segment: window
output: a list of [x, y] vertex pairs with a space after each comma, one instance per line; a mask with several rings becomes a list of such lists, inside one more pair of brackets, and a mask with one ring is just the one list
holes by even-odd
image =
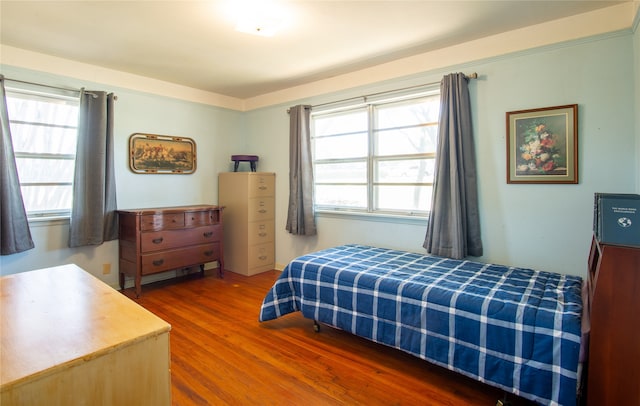
[[314, 150], [315, 205], [317, 210], [343, 211], [418, 216], [426, 216], [430, 208], [433, 183], [440, 100], [439, 91], [433, 90], [425, 94], [405, 96], [401, 100], [370, 102], [349, 108], [312, 114], [312, 141]]
[[74, 173], [79, 103], [78, 97], [73, 97], [7, 88], [7, 104], [11, 133], [22, 194], [28, 218], [43, 217], [69, 216], [72, 203], [72, 185]]

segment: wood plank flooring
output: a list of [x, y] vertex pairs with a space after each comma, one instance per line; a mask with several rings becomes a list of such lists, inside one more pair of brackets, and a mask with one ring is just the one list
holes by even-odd
[[[141, 298], [133, 300], [171, 324], [171, 369], [173, 405], [427, 405], [495, 405], [504, 395], [502, 391], [448, 371], [405, 353], [326, 326], [317, 334], [313, 329], [313, 322], [296, 313], [273, 321], [258, 323], [260, 303], [280, 272], [272, 271], [249, 277], [227, 272], [222, 280], [215, 271], [207, 271], [204, 277], [193, 275], [143, 286]], [[528, 401], [510, 395], [508, 399], [514, 406], [531, 405]], [[135, 295], [132, 288], [122, 292], [132, 299]]]

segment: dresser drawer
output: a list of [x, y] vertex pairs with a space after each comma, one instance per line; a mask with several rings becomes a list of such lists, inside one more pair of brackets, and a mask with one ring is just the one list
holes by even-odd
[[203, 244], [211, 242], [218, 241], [222, 238], [222, 225], [210, 225], [212, 226], [197, 227], [193, 228], [147, 232], [141, 233], [141, 252], [145, 253], [162, 250], [177, 248], [192, 245]]
[[257, 221], [270, 219], [274, 219], [274, 199], [271, 197], [265, 197], [263, 198], [256, 198], [248, 199], [248, 221]]
[[273, 267], [275, 263], [275, 259], [274, 256], [275, 252], [274, 248], [275, 248], [273, 241], [269, 243], [261, 244], [249, 247], [248, 254], [248, 267], [251, 268], [269, 266]]
[[266, 243], [274, 240], [274, 228], [273, 221], [263, 221], [259, 222], [255, 222], [249, 223], [248, 236], [248, 245], [253, 245]]
[[140, 227], [141, 231], [148, 231], [164, 229], [172, 229], [183, 228], [185, 225], [184, 213], [163, 213], [161, 214], [149, 214], [140, 216]]
[[206, 244], [184, 248], [159, 252], [150, 254], [141, 255], [142, 275], [146, 275], [169, 270], [178, 269], [189, 266], [202, 264], [218, 260], [220, 251], [220, 243], [216, 243]]
[[274, 175], [253, 175], [249, 177], [248, 184], [248, 197], [274, 196], [275, 188]]
[[212, 210], [210, 211], [205, 211], [189, 212], [185, 213], [185, 226], [189, 227], [211, 225], [220, 223], [220, 217], [219, 219], [220, 211], [218, 210]]

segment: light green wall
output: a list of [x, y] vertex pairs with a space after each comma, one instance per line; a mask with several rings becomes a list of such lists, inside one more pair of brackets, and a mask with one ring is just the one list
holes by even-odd
[[[470, 83], [478, 163], [480, 208], [485, 255], [479, 260], [573, 274], [584, 275], [592, 225], [593, 192], [639, 192], [640, 124], [636, 119], [640, 97], [639, 71], [640, 38], [637, 29], [528, 51], [409, 77], [243, 113], [124, 89], [95, 84], [95, 89], [115, 92], [118, 96], [115, 127], [118, 206], [122, 208], [208, 203], [217, 203], [217, 173], [231, 169], [230, 155], [239, 153], [260, 155], [258, 170], [276, 172], [276, 262], [280, 267], [296, 256], [314, 250], [344, 243], [362, 243], [422, 252], [426, 221], [405, 222], [380, 221], [364, 218], [318, 217], [319, 236], [314, 237], [294, 237], [285, 232], [288, 198], [288, 106], [300, 103], [315, 104], [414, 85], [439, 81], [443, 74], [457, 71], [478, 73], [480, 77]], [[505, 179], [505, 112], [516, 110], [579, 103], [579, 147], [580, 183], [576, 185], [507, 185]], [[5, 274], [75, 262], [113, 286], [117, 283], [117, 243], [110, 242], [98, 247], [66, 248], [67, 224], [32, 225], [36, 248], [24, 253], [0, 257], [0, 273]], [[136, 132], [192, 137], [197, 143], [198, 169], [194, 175], [140, 175], [129, 172], [127, 157], [129, 135]], [[1, 71], [7, 77], [60, 86], [91, 87], [86, 82], [0, 65]], [[103, 276], [101, 266], [106, 263], [112, 264], [112, 274]]]
[[[635, 138], [633, 68], [633, 38], [628, 31], [523, 52], [468, 65], [451, 67], [448, 71], [476, 72], [481, 76], [470, 84], [477, 157], [482, 232], [485, 254], [480, 260], [584, 276], [592, 228], [593, 192], [635, 192], [638, 178]], [[277, 263], [281, 265], [306, 252], [344, 243], [361, 243], [421, 252], [427, 223], [391, 223], [359, 218], [318, 217], [318, 237], [299, 237], [289, 235], [285, 230], [288, 190], [288, 118], [285, 106], [275, 106], [247, 113], [246, 118], [250, 146], [270, 159], [261, 169], [277, 172]], [[576, 185], [507, 185], [506, 181], [505, 112], [566, 104], [579, 104], [579, 167], [580, 183]], [[386, 88], [398, 88], [414, 84], [438, 81], [444, 72], [427, 72], [420, 76], [294, 103], [314, 104], [377, 92]]]
[[634, 114], [636, 122], [635, 121], [636, 129], [636, 172], [637, 176], [636, 189], [636, 193], [640, 193], [640, 7], [639, 7], [634, 19], [633, 30], [634, 34], [633, 38], [634, 48], [634, 67], [635, 75], [634, 73], [635, 87], [635, 112]]

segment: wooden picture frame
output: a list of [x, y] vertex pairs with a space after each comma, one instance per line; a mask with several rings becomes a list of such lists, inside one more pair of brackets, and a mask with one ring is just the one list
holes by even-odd
[[506, 139], [507, 151], [507, 183], [512, 184], [526, 183], [539, 184], [578, 184], [578, 104], [566, 105], [507, 112], [506, 117], [507, 135]]
[[196, 145], [194, 140], [190, 138], [138, 133], [135, 133], [130, 136], [129, 143], [129, 162], [130, 168], [134, 173], [149, 174], [190, 174], [195, 172], [196, 168]]

